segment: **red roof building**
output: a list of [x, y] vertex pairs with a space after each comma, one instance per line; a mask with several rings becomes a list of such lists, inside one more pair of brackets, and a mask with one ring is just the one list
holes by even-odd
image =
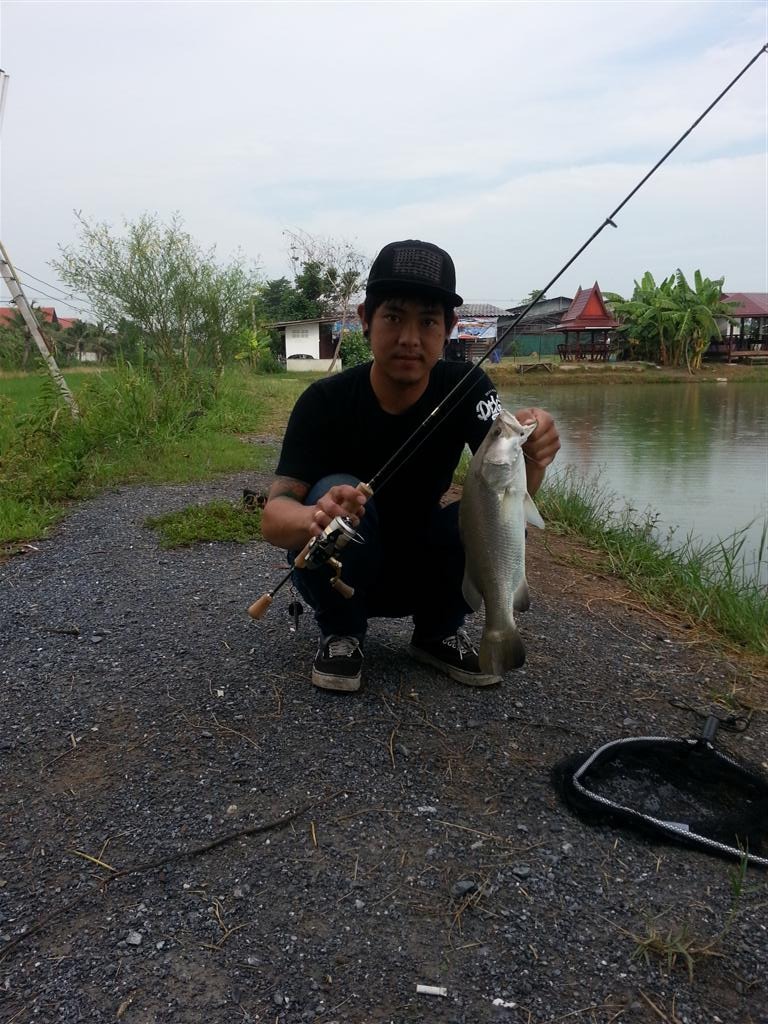
[[[74, 320], [58, 318], [54, 307], [33, 307], [34, 311], [42, 315], [44, 323], [50, 324], [66, 328], [71, 326]], [[0, 327], [8, 326], [14, 322], [18, 311], [17, 306], [0, 306]]]
[[596, 281], [590, 290], [579, 288], [576, 295], [557, 326], [549, 330], [566, 334], [565, 342], [558, 345], [558, 352], [562, 360], [579, 359], [607, 359], [610, 351], [609, 332], [619, 326], [619, 322], [609, 313], [598, 284]]
[[729, 314], [736, 318], [768, 318], [768, 293], [727, 293], [722, 296], [723, 301], [737, 303]]
[[763, 361], [768, 355], [768, 293], [723, 293], [722, 298], [723, 302], [736, 304], [729, 310], [728, 316], [727, 333], [723, 324], [723, 341], [713, 343], [710, 349], [711, 354], [720, 356], [727, 355], [729, 361]]

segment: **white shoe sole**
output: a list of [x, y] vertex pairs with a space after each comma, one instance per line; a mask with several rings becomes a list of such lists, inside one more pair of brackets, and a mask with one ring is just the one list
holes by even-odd
[[359, 673], [353, 677], [348, 677], [322, 673], [313, 667], [311, 680], [313, 685], [321, 689], [346, 693], [351, 692], [355, 692], [360, 689], [361, 681], [361, 674]]
[[502, 677], [496, 675], [468, 672], [449, 665], [430, 654], [410, 644], [407, 651], [415, 660], [433, 667], [442, 673], [446, 674], [461, 684], [472, 687], [486, 687], [498, 684], [502, 681]]

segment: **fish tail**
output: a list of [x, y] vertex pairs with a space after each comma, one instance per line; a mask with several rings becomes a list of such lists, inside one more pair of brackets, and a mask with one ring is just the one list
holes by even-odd
[[502, 630], [484, 630], [479, 649], [479, 659], [481, 672], [500, 675], [512, 669], [521, 667], [525, 661], [526, 654], [524, 645], [520, 634], [516, 626], [512, 623]]

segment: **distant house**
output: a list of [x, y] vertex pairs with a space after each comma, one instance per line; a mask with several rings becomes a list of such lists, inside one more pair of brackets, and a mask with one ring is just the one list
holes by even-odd
[[[59, 327], [65, 326], [67, 327], [71, 326], [72, 320], [63, 320], [57, 316], [55, 308], [51, 307], [33, 307], [33, 311], [41, 315], [44, 324], [50, 324]], [[7, 327], [13, 325], [17, 320], [18, 309], [15, 305], [0, 307], [0, 327]]]
[[[41, 316], [44, 324], [49, 324], [57, 327], [61, 329], [68, 329], [75, 323], [75, 319], [71, 318], [66, 318], [58, 316], [54, 307], [46, 307], [32, 306], [33, 312]], [[17, 315], [19, 311], [17, 306], [0, 306], [0, 327], [7, 327], [17, 322]]]
[[505, 354], [514, 354], [524, 356], [536, 353], [541, 356], [555, 354], [556, 350], [557, 338], [549, 333], [559, 322], [572, 303], [572, 298], [563, 296], [540, 300], [520, 321], [509, 333], [504, 334], [508, 327], [512, 324], [529, 303], [523, 303], [505, 310], [499, 317], [497, 327], [499, 335], [505, 334], [502, 347]]
[[[75, 358], [80, 362], [99, 362], [104, 350], [90, 340], [86, 340], [81, 337], [69, 344], [63, 340], [58, 341], [43, 331], [43, 337], [52, 353], [61, 345], [68, 355]], [[43, 326], [50, 325], [55, 327], [62, 331], [67, 331], [72, 328], [74, 324], [79, 322], [78, 318], [59, 317], [54, 307], [42, 307], [34, 306], [32, 311], [42, 316]], [[18, 325], [19, 312], [16, 305], [0, 307], [0, 328]]]
[[495, 343], [497, 337], [496, 326], [499, 315], [503, 313], [503, 309], [488, 303], [465, 303], [455, 309], [458, 320], [446, 343], [444, 355], [447, 361], [479, 361]]
[[[340, 318], [332, 316], [309, 320], [278, 322], [269, 325], [270, 329], [276, 330], [280, 335], [282, 353], [288, 369], [301, 371], [318, 370], [322, 371], [330, 368], [335, 348], [341, 329]], [[360, 322], [357, 316], [353, 315], [346, 320], [346, 330], [360, 330]], [[341, 360], [338, 360], [334, 369], [341, 370]]]

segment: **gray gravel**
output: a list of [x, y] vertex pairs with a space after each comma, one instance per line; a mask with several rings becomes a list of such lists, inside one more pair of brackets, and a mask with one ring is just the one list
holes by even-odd
[[[521, 623], [530, 658], [524, 668], [491, 691], [466, 690], [407, 659], [408, 622], [375, 622], [366, 647], [366, 687], [349, 697], [314, 691], [307, 679], [315, 644], [311, 622], [291, 633], [284, 591], [261, 624], [249, 621], [244, 609], [279, 578], [283, 557], [265, 545], [215, 544], [163, 553], [144, 518], [215, 498], [233, 498], [265, 481], [240, 475], [201, 485], [117, 489], [76, 508], [52, 538], [0, 566], [0, 673], [5, 701], [0, 740], [3, 775], [0, 839], [0, 943], [8, 943], [67, 906], [0, 961], [0, 1022], [234, 1023], [518, 1022], [591, 1021], [766, 1022], [766, 875], [753, 871], [735, 923], [712, 956], [697, 956], [692, 984], [683, 965], [635, 958], [632, 934], [688, 922], [703, 941], [720, 932], [730, 906], [729, 865], [706, 855], [583, 824], [559, 804], [548, 771], [562, 756], [623, 735], [688, 735], [701, 724], [667, 702], [675, 694], [701, 704], [727, 685], [728, 666], [617, 603], [586, 608], [578, 590], [555, 577], [533, 579], [534, 607]], [[111, 873], [83, 855], [122, 870], [279, 818], [313, 802], [285, 828], [244, 836], [198, 855], [100, 884]], [[756, 763], [768, 761], [765, 717], [757, 714], [747, 734], [722, 736], [721, 746]], [[417, 993], [417, 985], [445, 987], [446, 996]]]

